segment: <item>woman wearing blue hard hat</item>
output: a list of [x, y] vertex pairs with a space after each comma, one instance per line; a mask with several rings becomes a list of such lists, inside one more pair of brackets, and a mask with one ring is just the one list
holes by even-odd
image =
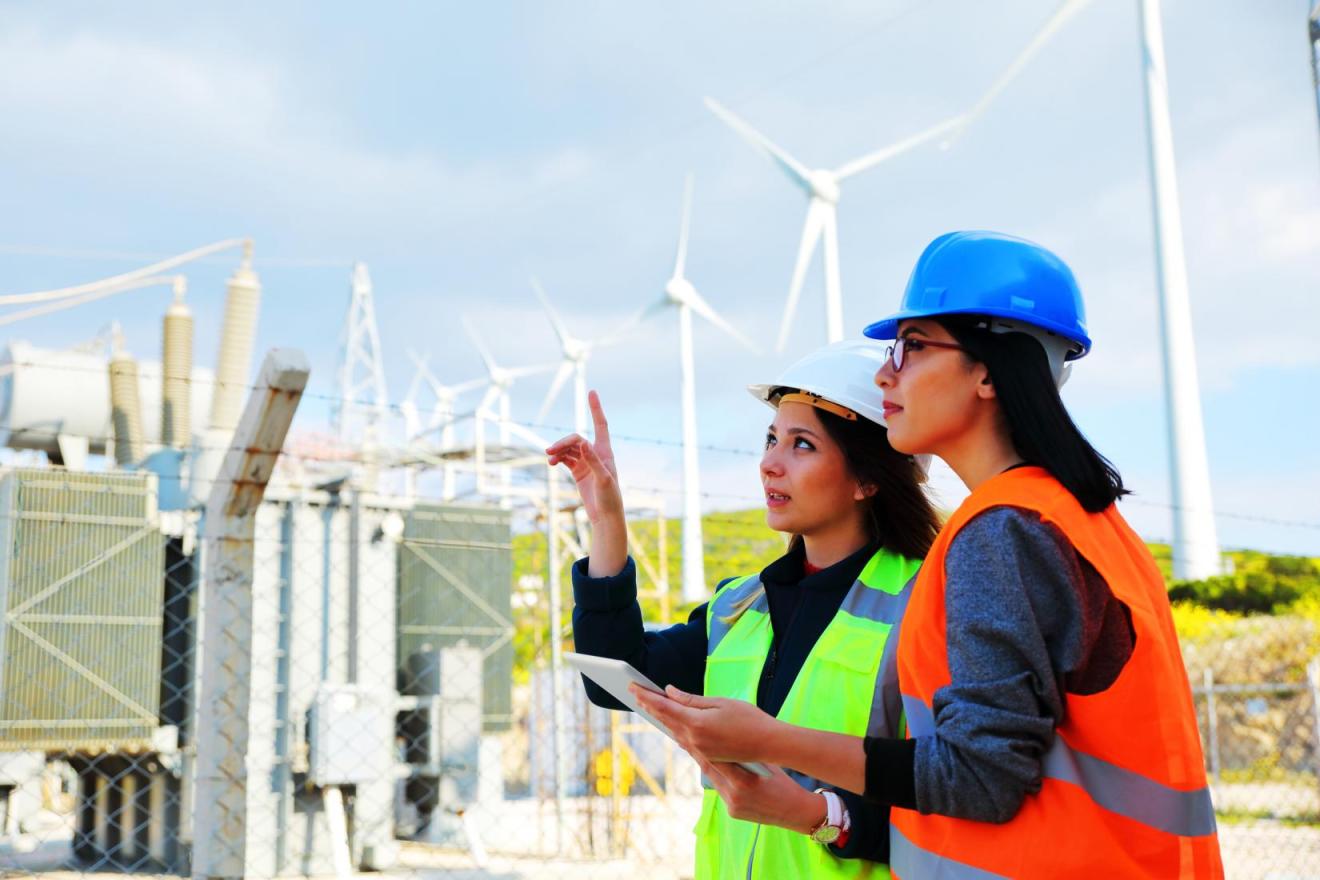
[[790, 727], [745, 705], [681, 694], [645, 700], [687, 746], [708, 760], [763, 760], [800, 770], [892, 806], [892, 866], [897, 877], [1220, 877], [1223, 872], [1195, 716], [1161, 575], [1148, 551], [1114, 505], [1126, 491], [1117, 470], [1080, 434], [1057, 393], [1071, 365], [1091, 348], [1078, 286], [1060, 258], [1032, 242], [996, 233], [955, 232], [936, 238], [918, 259], [898, 312], [865, 328], [867, 336], [895, 341], [875, 380], [884, 392], [890, 442], [899, 452], [939, 455], [963, 481], [971, 493], [946, 522], [917, 575], [899, 639], [898, 667], [908, 738], [846, 737]]

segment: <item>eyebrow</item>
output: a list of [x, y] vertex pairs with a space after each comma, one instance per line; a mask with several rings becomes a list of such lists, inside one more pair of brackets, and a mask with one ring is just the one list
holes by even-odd
[[919, 334], [925, 336], [929, 336], [930, 334], [919, 327], [908, 327], [900, 334], [900, 338], [907, 338], [915, 334]]
[[[786, 435], [807, 435], [819, 439], [819, 435], [810, 429], [801, 427], [792, 427], [785, 430]], [[773, 423], [767, 427], [768, 433], [775, 434], [775, 428]]]

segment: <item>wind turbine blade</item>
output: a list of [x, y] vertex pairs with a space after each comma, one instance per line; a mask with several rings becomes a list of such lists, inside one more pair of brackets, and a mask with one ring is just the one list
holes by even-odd
[[460, 384], [452, 386], [442, 386], [453, 396], [457, 396], [482, 387], [488, 384], [489, 379], [485, 378], [476, 378]]
[[558, 363], [545, 364], [528, 366], [510, 369], [504, 371], [505, 375], [512, 379], [521, 378], [548, 373], [555, 370], [559, 367]]
[[461, 321], [467, 334], [472, 342], [489, 373], [493, 374], [498, 371], [498, 367], [489, 353], [481, 339], [475, 330], [467, 316], [463, 314]]
[[1064, 0], [1051, 18], [1047, 21], [1023, 50], [1004, 70], [973, 107], [965, 114], [966, 124], [974, 121], [1007, 86], [1049, 40], [1058, 29], [1089, 4], [1090, 0]]
[[809, 205], [790, 285], [788, 297], [781, 322], [781, 327], [775, 350], [782, 353], [784, 349], [797, 306], [807, 269], [824, 224], [824, 213], [829, 208], [822, 202], [814, 198]]
[[537, 424], [544, 424], [547, 415], [564, 384], [572, 373], [574, 366], [572, 362], [565, 360], [560, 366], [552, 382], [536, 418]]
[[688, 305], [700, 316], [739, 342], [753, 352], [759, 353], [759, 347], [718, 314], [700, 295], [694, 288], [688, 300]]
[[795, 183], [807, 191], [811, 192], [810, 171], [785, 151], [740, 118], [708, 96], [704, 101], [706, 106], [736, 132], [755, 147], [762, 151]]
[[543, 307], [558, 338], [562, 348], [567, 348], [570, 336], [567, 330], [555, 309], [551, 305], [547, 296], [538, 279], [534, 276], [529, 279], [535, 294]]
[[631, 332], [640, 325], [668, 307], [670, 303], [667, 298], [663, 298], [640, 310], [622, 323], [619, 327], [605, 337], [597, 341], [594, 345], [603, 345], [614, 344]]
[[599, 347], [614, 345], [623, 340], [636, 326], [642, 322], [650, 309], [642, 311], [628, 319], [618, 327], [589, 344], [593, 350]]
[[959, 115], [939, 123], [921, 132], [882, 148], [872, 153], [849, 162], [838, 168], [835, 173], [836, 178], [840, 181], [860, 173], [912, 149], [947, 132], [964, 126], [968, 120], [967, 116]]
[[685, 266], [690, 224], [690, 219], [693, 185], [693, 174], [689, 172], [686, 177], [684, 194], [683, 209], [678, 246], [673, 274], [674, 279], [684, 277]]

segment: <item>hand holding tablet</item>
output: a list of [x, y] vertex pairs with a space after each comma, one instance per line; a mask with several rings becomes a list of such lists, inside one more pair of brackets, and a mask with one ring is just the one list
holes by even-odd
[[[672, 739], [672, 734], [663, 724], [641, 706], [629, 688], [630, 683], [665, 698], [664, 691], [647, 677], [624, 661], [569, 652], [562, 655], [573, 667], [600, 686], [616, 699]], [[752, 762], [740, 762], [739, 766], [759, 776], [767, 777], [772, 774], [763, 764]]]

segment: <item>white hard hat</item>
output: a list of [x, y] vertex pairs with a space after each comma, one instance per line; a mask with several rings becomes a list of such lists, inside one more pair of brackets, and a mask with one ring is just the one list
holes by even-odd
[[883, 395], [873, 378], [887, 360], [886, 345], [867, 339], [850, 339], [829, 344], [809, 354], [786, 369], [775, 383], [749, 385], [748, 390], [754, 397], [777, 409], [781, 389], [795, 389], [843, 408], [882, 426], [886, 424], [883, 414]]

